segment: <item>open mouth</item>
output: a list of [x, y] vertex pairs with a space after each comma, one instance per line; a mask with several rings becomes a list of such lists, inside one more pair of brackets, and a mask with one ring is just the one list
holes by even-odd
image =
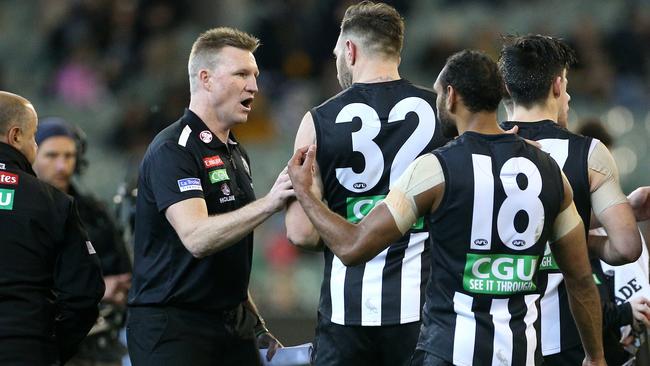
[[254, 98], [252, 97], [244, 99], [240, 102], [243, 107], [248, 110], [250, 110], [252, 103]]

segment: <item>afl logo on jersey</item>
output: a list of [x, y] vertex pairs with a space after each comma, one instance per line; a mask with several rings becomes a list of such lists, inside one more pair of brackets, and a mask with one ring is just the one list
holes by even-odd
[[516, 247], [522, 247], [526, 245], [526, 241], [525, 240], [517, 239], [512, 241], [512, 245]]
[[474, 242], [475, 245], [480, 246], [484, 246], [488, 244], [488, 241], [485, 239], [475, 239]]
[[367, 184], [362, 182], [358, 182], [353, 184], [353, 188], [358, 189], [363, 189], [367, 187]]
[[199, 135], [199, 138], [205, 143], [209, 143], [212, 141], [213, 137], [211, 132], [207, 130], [203, 130]]

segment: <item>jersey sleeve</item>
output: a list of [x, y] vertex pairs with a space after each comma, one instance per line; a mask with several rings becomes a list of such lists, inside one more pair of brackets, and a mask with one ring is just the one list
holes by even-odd
[[415, 196], [444, 182], [444, 173], [437, 157], [432, 154], [425, 154], [414, 161], [409, 166], [393, 185], [388, 195], [384, 201], [388, 208], [396, 223], [398, 228], [402, 234], [406, 233], [418, 217], [418, 210], [415, 201]]
[[603, 176], [602, 180], [598, 186], [594, 189], [591, 195], [592, 206], [595, 213], [598, 215], [606, 209], [617, 204], [627, 202], [627, 198], [621, 189], [619, 181], [619, 173], [615, 162], [610, 152], [601, 142], [597, 142], [595, 146], [589, 155], [588, 164], [589, 169]]
[[158, 210], [162, 212], [172, 204], [191, 198], [204, 198], [202, 183], [201, 178], [202, 173], [191, 153], [182, 147], [174, 143], [166, 143], [161, 146], [149, 156], [147, 171], [147, 179], [154, 196]]

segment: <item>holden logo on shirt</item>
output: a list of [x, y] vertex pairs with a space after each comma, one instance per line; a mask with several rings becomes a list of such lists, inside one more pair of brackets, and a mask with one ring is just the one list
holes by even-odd
[[19, 176], [16, 174], [11, 173], [7, 172], [4, 172], [0, 173], [0, 184], [11, 185], [17, 185], [19, 180]]
[[211, 132], [207, 130], [203, 130], [205, 131], [200, 132], [199, 137], [204, 143], [209, 143], [212, 141], [213, 137]]
[[231, 193], [231, 191], [227, 183], [223, 183], [221, 186], [221, 192], [226, 196], [230, 195]]

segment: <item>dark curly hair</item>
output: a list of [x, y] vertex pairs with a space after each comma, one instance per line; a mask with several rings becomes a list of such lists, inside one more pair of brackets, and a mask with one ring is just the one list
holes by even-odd
[[514, 36], [504, 36], [504, 44], [501, 51], [499, 62], [499, 67], [508, 90], [515, 103], [520, 104], [528, 108], [537, 103], [545, 100], [554, 79], [562, 74], [563, 70], [575, 65], [577, 61], [575, 53], [566, 43], [559, 39], [548, 36], [538, 35]]
[[450, 56], [447, 61], [440, 77], [440, 82], [445, 94], [448, 85], [451, 85], [460, 95], [465, 105], [471, 112], [490, 111], [496, 111], [505, 91], [501, 75], [495, 62], [483, 52], [472, 50], [464, 50]]

